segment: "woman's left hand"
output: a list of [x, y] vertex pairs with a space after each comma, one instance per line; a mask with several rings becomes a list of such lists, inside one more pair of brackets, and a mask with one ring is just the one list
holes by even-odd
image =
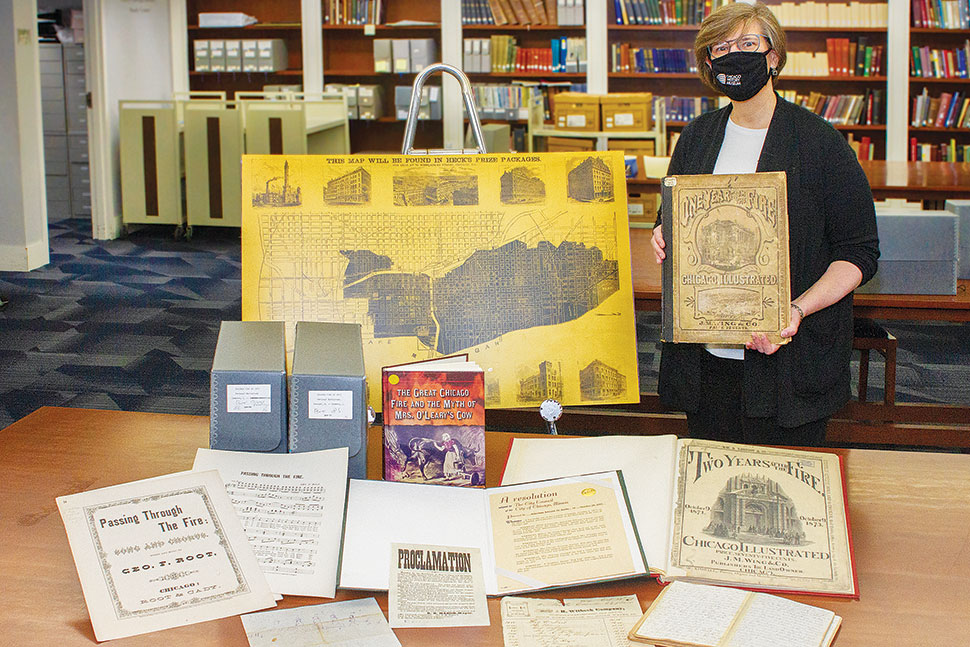
[[[766, 335], [753, 333], [750, 341], [745, 344], [745, 349], [756, 350], [767, 355], [775, 353], [781, 346], [768, 340]], [[791, 314], [789, 326], [782, 330], [780, 334], [781, 338], [792, 338], [797, 332], [802, 319], [800, 312], [795, 307], [791, 307]]]

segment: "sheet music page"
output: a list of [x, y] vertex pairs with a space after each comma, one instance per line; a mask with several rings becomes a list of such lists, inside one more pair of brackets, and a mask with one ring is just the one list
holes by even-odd
[[273, 592], [278, 594], [335, 597], [336, 573], [342, 527], [348, 464], [348, 449], [342, 448], [310, 452], [279, 454], [202, 449], [197, 451], [194, 470], [217, 469]]
[[677, 581], [665, 587], [630, 634], [648, 643], [652, 640], [687, 643], [711, 647], [716, 647], [729, 630], [732, 622], [742, 607], [749, 593], [736, 589], [694, 584]]
[[637, 644], [627, 638], [628, 631], [637, 621], [641, 614], [641, 608], [636, 595], [610, 597], [556, 600], [507, 596], [503, 598], [501, 608], [504, 643], [506, 647], [631, 647]]
[[274, 606], [275, 602], [218, 474], [212, 470], [143, 480], [56, 498], [66, 531], [97, 641], [103, 641], [235, 615]]
[[366, 598], [243, 615], [241, 619], [251, 647], [400, 647], [400, 643], [388, 624], [375, 598]]
[[725, 647], [773, 647], [779, 645], [790, 647], [819, 647], [823, 642], [837, 616], [832, 611], [766, 594], [755, 594], [725, 643]]

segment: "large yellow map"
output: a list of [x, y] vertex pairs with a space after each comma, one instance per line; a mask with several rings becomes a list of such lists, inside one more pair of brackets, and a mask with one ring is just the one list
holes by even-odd
[[381, 367], [465, 352], [485, 370], [488, 408], [523, 407], [553, 398], [567, 405], [636, 402], [639, 396], [629, 236], [622, 154], [617, 152], [449, 156], [243, 156], [242, 315], [244, 320], [357, 322], [362, 325], [369, 405], [381, 410]]

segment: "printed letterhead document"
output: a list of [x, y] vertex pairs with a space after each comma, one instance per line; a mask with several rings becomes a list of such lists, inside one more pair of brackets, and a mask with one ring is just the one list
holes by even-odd
[[640, 618], [642, 611], [636, 595], [612, 597], [556, 600], [515, 597], [510, 596], [503, 598], [501, 607], [504, 643], [506, 647], [632, 647], [637, 644], [626, 638], [631, 628]]
[[99, 642], [239, 614], [275, 606], [274, 598], [216, 470], [149, 479], [57, 498], [57, 503], [67, 534], [96, 638]]
[[273, 593], [334, 598], [347, 482], [348, 448], [283, 454], [202, 449], [197, 450], [194, 470], [217, 469], [222, 478], [228, 493]]
[[329, 603], [243, 615], [241, 619], [251, 647], [400, 647], [400, 643], [389, 626], [379, 606], [374, 598]]
[[437, 546], [425, 544], [391, 544], [388, 602], [388, 619], [391, 627], [437, 627], [490, 626], [481, 555], [479, 548]]

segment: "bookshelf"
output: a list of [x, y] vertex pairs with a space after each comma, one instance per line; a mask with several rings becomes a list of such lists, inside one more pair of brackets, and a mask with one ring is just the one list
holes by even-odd
[[[692, 73], [656, 76], [611, 72], [610, 44], [637, 41], [653, 47], [691, 48], [698, 27], [691, 25], [616, 25], [613, 0], [586, 0], [586, 26], [462, 25], [460, 0], [387, 0], [387, 22], [429, 16], [433, 25], [407, 27], [376, 24], [372, 36], [364, 26], [326, 26], [321, 0], [188, 0], [184, 22], [173, 21], [173, 42], [182, 44], [189, 56], [184, 89], [256, 90], [267, 84], [302, 84], [307, 92], [321, 92], [325, 83], [412, 83], [413, 74], [386, 74], [374, 81], [372, 38], [417, 38], [424, 34], [437, 40], [440, 60], [462, 67], [463, 37], [485, 37], [494, 34], [512, 34], [526, 46], [548, 41], [554, 35], [585, 36], [588, 56], [587, 72], [567, 79], [586, 84], [590, 93], [633, 91], [653, 92], [655, 96], [715, 96]], [[866, 134], [874, 140], [875, 158], [901, 162], [908, 158], [910, 136], [937, 143], [968, 134], [961, 132], [936, 132], [931, 128], [910, 129], [910, 100], [926, 86], [932, 94], [969, 87], [970, 83], [959, 80], [910, 79], [909, 72], [910, 43], [938, 47], [953, 47], [970, 35], [949, 30], [931, 30], [911, 27], [911, 2], [891, 0], [888, 7], [888, 26], [875, 28], [785, 26], [790, 51], [825, 51], [826, 38], [836, 36], [855, 38], [862, 35], [885, 46], [885, 76], [863, 79], [795, 76], [787, 68], [780, 78], [779, 89], [796, 92], [864, 93], [867, 88], [885, 89], [886, 125], [838, 127], [857, 139]], [[198, 38], [241, 38], [250, 36], [286, 38], [290, 63], [284, 74], [192, 74], [192, 41]], [[443, 81], [443, 121], [420, 123], [417, 143], [456, 148], [462, 143], [462, 103], [452, 79]], [[403, 133], [403, 124], [386, 118], [366, 125], [355, 119], [351, 126], [353, 150], [398, 150]], [[258, 17], [259, 24], [241, 29], [199, 30], [198, 11], [241, 11]], [[471, 75], [472, 83], [506, 83], [516, 78], [524, 80], [565, 80], [557, 75], [538, 74], [534, 77], [512, 74]], [[668, 132], [678, 132], [683, 121], [668, 121]], [[780, 7], [780, 0], [768, 0], [768, 4]]]
[[[908, 160], [913, 161], [949, 161], [970, 162], [970, 118], [966, 117], [970, 110], [966, 101], [970, 94], [970, 30], [957, 23], [949, 28], [925, 24], [941, 25], [937, 15], [924, 16], [916, 13], [916, 7], [912, 7], [910, 17], [910, 42], [908, 76], [909, 97], [908, 126]], [[968, 0], [959, 0], [966, 6]]]
[[[258, 0], [187, 0], [186, 8], [189, 72], [189, 89], [193, 91], [226, 90], [228, 96], [232, 97], [236, 91], [251, 91], [260, 90], [266, 85], [302, 85], [303, 69], [302, 13], [300, 0], [276, 0], [269, 2]], [[272, 72], [214, 71], [202, 71], [195, 69], [194, 56], [194, 41], [199, 40], [249, 40], [254, 39], [282, 39], [285, 43], [287, 51], [286, 69]], [[258, 23], [244, 27], [232, 28], [211, 28], [199, 27], [199, 12], [240, 12], [255, 17]]]
[[[426, 0], [386, 0], [384, 14], [377, 24], [335, 24], [327, 22], [326, 1], [324, 7], [322, 33], [323, 87], [333, 84], [361, 84], [378, 86], [382, 93], [382, 116], [374, 120], [354, 118], [350, 120], [351, 151], [399, 152], [404, 134], [404, 121], [395, 117], [395, 87], [412, 84], [417, 73], [413, 72], [379, 71], [375, 68], [374, 39], [432, 39], [437, 53], [435, 60], [440, 60], [442, 52], [442, 4]], [[419, 120], [415, 136], [415, 148], [440, 148], [443, 137], [443, 119]], [[435, 77], [427, 84], [440, 92], [440, 77]]]

